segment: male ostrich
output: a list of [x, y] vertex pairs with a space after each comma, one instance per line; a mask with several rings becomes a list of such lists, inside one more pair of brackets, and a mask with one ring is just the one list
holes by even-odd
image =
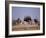
[[24, 18], [24, 21], [28, 22], [32, 20], [30, 16], [28, 16]]
[[24, 18], [24, 21], [28, 22], [28, 24], [32, 24], [32, 20], [30, 16], [28, 16]]
[[35, 21], [33, 22], [38, 23], [38, 20], [36, 19], [33, 20]]
[[40, 21], [39, 21], [36, 19], [34, 19], [34, 22], [39, 25], [40, 25]]

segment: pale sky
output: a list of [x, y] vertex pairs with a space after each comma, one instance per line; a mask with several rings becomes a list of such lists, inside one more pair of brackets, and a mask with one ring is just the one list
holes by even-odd
[[29, 7], [12, 7], [12, 16], [13, 20], [15, 20], [19, 18], [22, 20], [25, 18], [23, 17], [30, 16], [31, 16], [32, 19], [36, 19], [35, 18], [39, 20], [40, 20], [40, 8], [37, 8], [33, 7], [35, 8]]

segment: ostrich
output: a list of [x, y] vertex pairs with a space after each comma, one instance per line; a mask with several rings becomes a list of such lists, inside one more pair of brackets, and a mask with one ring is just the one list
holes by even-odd
[[24, 18], [24, 21], [28, 22], [32, 20], [30, 16], [28, 16]]
[[32, 20], [30, 16], [28, 16], [24, 18], [24, 21], [28, 22], [28, 24], [33, 24], [31, 22]]
[[40, 25], [40, 22], [36, 19], [34, 19], [34, 22], [39, 25]]

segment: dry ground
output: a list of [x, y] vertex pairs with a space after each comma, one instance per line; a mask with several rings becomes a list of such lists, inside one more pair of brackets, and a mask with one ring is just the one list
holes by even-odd
[[12, 31], [19, 31], [30, 30], [39, 30], [40, 28], [41, 27], [37, 24], [33, 25], [27, 24], [18, 24], [13, 26], [12, 27]]

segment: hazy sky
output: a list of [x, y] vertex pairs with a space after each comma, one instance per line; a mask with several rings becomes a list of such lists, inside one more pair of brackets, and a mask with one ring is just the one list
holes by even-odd
[[30, 16], [31, 16], [32, 19], [36, 19], [34, 18], [40, 19], [40, 8], [36, 8], [28, 7], [12, 7], [12, 16], [13, 20], [17, 20], [15, 19], [20, 18], [22, 20], [25, 18], [23, 17]]

